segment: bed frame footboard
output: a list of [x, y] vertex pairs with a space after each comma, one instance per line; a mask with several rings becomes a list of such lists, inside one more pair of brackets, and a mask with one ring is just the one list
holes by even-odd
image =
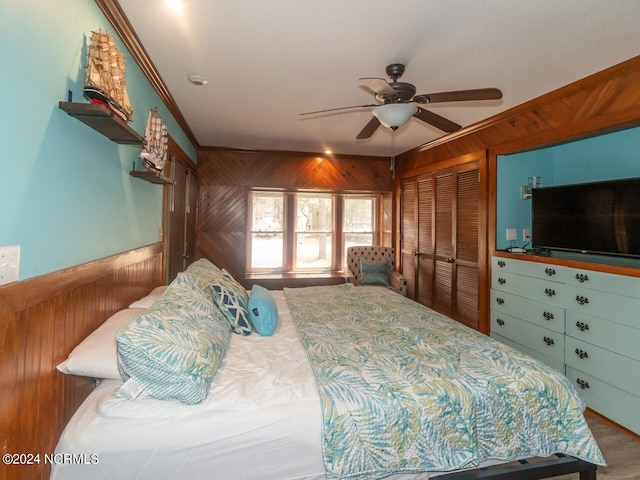
[[535, 480], [544, 479], [567, 474], [576, 473], [580, 473], [580, 480], [596, 480], [597, 466], [588, 462], [560, 454], [554, 456], [544, 460], [536, 461], [520, 460], [518, 465], [500, 465], [468, 471], [457, 472], [436, 477], [439, 480], [505, 480], [517, 478], [519, 480]]

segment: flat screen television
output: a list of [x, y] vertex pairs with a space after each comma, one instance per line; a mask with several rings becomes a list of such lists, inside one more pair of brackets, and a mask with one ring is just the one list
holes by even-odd
[[640, 178], [538, 188], [532, 190], [532, 247], [539, 249], [575, 251], [579, 252], [623, 256], [640, 257]]

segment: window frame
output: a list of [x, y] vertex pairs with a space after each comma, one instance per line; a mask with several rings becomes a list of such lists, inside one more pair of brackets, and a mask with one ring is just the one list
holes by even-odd
[[[259, 188], [250, 188], [247, 194], [247, 209], [246, 264], [245, 268], [248, 275], [329, 274], [343, 273], [346, 252], [345, 241], [345, 232], [345, 199], [358, 198], [370, 198], [372, 202], [372, 232], [367, 232], [372, 234], [372, 245], [379, 245], [384, 233], [382, 229], [382, 203], [391, 196], [391, 192], [361, 192], [315, 190], [311, 189], [299, 190], [286, 190]], [[296, 268], [296, 239], [298, 234], [297, 227], [297, 200], [299, 196], [331, 196], [333, 206], [331, 234], [331, 259], [330, 266], [324, 269], [304, 268]], [[281, 194], [283, 198], [284, 217], [283, 222], [283, 243], [282, 261], [280, 267], [272, 268], [252, 268], [252, 245], [253, 235], [257, 230], [253, 231], [253, 196], [261, 194]]]

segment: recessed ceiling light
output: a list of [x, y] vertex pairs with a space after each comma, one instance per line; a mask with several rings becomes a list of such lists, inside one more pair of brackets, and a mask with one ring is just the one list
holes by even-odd
[[180, 0], [164, 0], [165, 5], [170, 9], [173, 10], [178, 11], [183, 9], [184, 7], [184, 3]]
[[324, 153], [327, 155], [331, 155], [333, 153], [332, 150], [328, 149], [326, 149]]
[[195, 85], [200, 86], [204, 85], [208, 83], [208, 81], [204, 76], [197, 74], [189, 74], [187, 77], [190, 82]]

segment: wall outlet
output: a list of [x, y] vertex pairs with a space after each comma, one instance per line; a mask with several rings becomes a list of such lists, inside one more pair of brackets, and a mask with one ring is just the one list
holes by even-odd
[[531, 238], [530, 229], [526, 228], [522, 230], [523, 241], [531, 241]]
[[517, 230], [514, 228], [507, 228], [506, 231], [506, 240], [509, 241], [513, 241], [517, 240]]
[[0, 247], [0, 285], [8, 284], [12, 282], [18, 281], [19, 277], [20, 250], [20, 246], [10, 246], [8, 247]]

